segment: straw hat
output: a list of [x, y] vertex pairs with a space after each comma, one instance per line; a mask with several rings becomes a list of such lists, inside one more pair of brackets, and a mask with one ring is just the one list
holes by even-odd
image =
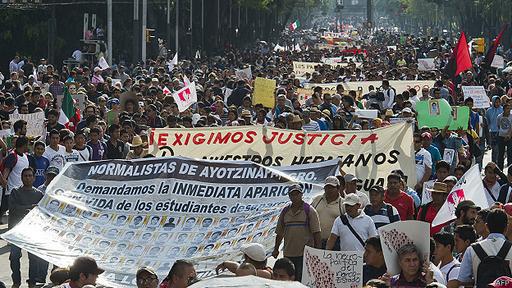
[[145, 147], [147, 144], [146, 142], [142, 142], [141, 136], [137, 135], [133, 137], [132, 142], [132, 143], [128, 145], [133, 148], [141, 146]]
[[433, 187], [430, 189], [426, 189], [432, 193], [442, 193], [447, 194], [451, 191], [448, 191], [448, 188], [446, 183], [440, 182], [435, 182]]

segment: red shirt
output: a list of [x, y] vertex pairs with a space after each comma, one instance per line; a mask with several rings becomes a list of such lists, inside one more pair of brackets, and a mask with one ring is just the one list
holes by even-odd
[[385, 191], [385, 197], [384, 202], [385, 202], [392, 205], [393, 206], [397, 209], [399, 214], [402, 221], [407, 220], [412, 220], [414, 216], [414, 208], [415, 210], [414, 202], [413, 198], [408, 195], [404, 192], [400, 190], [400, 194], [397, 198], [391, 199], [388, 195], [387, 188]]
[[[432, 222], [436, 216], [439, 210], [435, 208], [433, 204], [428, 205], [428, 206], [424, 221], [430, 223], [430, 236], [432, 236], [437, 233], [441, 231], [441, 230], [444, 226], [443, 225], [439, 225], [434, 227], [432, 227]], [[422, 212], [423, 207], [421, 207], [418, 212], [417, 220], [421, 221], [420, 217]]]

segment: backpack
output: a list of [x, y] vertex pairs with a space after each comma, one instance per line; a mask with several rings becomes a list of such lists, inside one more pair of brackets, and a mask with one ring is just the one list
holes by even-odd
[[505, 259], [510, 250], [512, 246], [512, 242], [506, 240], [503, 244], [497, 255], [487, 255], [487, 254], [479, 243], [476, 243], [472, 245], [474, 251], [478, 257], [481, 261], [477, 268], [476, 279], [476, 288], [484, 288], [488, 287], [488, 284], [491, 283], [501, 276], [506, 276], [511, 277], [512, 275], [509, 265], [508, 260]]
[[[311, 207], [308, 203], [304, 202], [303, 207], [304, 211], [306, 215], [306, 226], [310, 227], [309, 226], [309, 215], [311, 208]], [[291, 203], [290, 205], [288, 205], [282, 210], [280, 215], [279, 218], [282, 219], [283, 219], [284, 216], [288, 211], [291, 207]]]

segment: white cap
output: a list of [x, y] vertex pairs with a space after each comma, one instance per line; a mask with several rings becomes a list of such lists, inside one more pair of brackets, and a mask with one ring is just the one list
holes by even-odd
[[329, 176], [325, 179], [324, 184], [324, 186], [326, 186], [328, 185], [336, 187], [340, 185], [339, 181], [336, 176]]
[[266, 260], [266, 255], [265, 250], [263, 245], [258, 243], [249, 243], [251, 244], [246, 244], [242, 245], [241, 250], [241, 252], [248, 256], [250, 258], [255, 261], [261, 262]]
[[353, 193], [349, 193], [351, 194], [347, 194], [344, 199], [344, 204], [347, 205], [354, 206], [352, 205], [360, 204], [360, 198], [357, 194]]

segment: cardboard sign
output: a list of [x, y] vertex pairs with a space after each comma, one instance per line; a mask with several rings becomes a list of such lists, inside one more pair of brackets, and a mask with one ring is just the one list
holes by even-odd
[[46, 129], [44, 124], [45, 118], [44, 112], [38, 112], [27, 114], [18, 114], [17, 112], [10, 115], [9, 120], [13, 126], [16, 121], [21, 120], [25, 120], [27, 123], [27, 131], [26, 135], [35, 137], [42, 136], [46, 134]]
[[79, 111], [85, 111], [85, 109], [88, 103], [88, 99], [86, 94], [81, 93], [79, 94], [73, 95], [72, 98], [75, 99], [77, 107], [81, 110]]
[[317, 249], [307, 246], [304, 250], [302, 279], [302, 283], [308, 287], [317, 288], [323, 288], [327, 287], [334, 288], [343, 288], [362, 287], [363, 283], [363, 251], [333, 251]]
[[463, 96], [464, 94], [464, 99], [466, 99], [470, 97], [472, 98], [474, 103], [473, 107], [478, 108], [486, 108], [490, 107], [490, 100], [483, 86], [462, 86]]
[[261, 104], [265, 107], [270, 108], [275, 108], [275, 96], [276, 80], [257, 77], [254, 84], [253, 105]]
[[407, 244], [412, 244], [416, 246], [422, 256], [423, 260], [428, 260], [430, 252], [430, 226], [427, 222], [407, 220], [409, 221], [400, 221], [388, 224], [378, 229], [383, 253], [387, 269], [387, 272], [393, 275], [399, 274], [401, 270], [398, 263], [398, 256], [397, 251], [403, 246]]

